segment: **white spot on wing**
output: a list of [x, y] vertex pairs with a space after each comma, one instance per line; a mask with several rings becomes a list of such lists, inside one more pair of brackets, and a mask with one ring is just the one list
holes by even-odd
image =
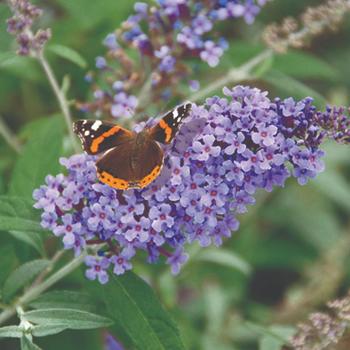
[[178, 111], [178, 109], [175, 109], [173, 112], [173, 119], [177, 119], [179, 114]]
[[86, 131], [85, 131], [84, 135], [87, 136], [91, 135], [90, 134], [90, 131], [88, 130]]
[[91, 129], [96, 131], [102, 124], [102, 122], [98, 120], [96, 121], [95, 121], [93, 125], [92, 124]]

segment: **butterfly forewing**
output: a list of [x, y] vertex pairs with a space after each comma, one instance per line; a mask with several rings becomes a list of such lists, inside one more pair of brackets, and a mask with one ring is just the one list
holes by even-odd
[[82, 143], [84, 151], [92, 155], [101, 153], [124, 143], [129, 141], [133, 136], [132, 132], [117, 125], [110, 123], [97, 120], [79, 120], [73, 124], [73, 129], [80, 139]]
[[84, 150], [90, 155], [102, 154], [96, 163], [97, 171], [97, 176], [100, 181], [114, 188], [121, 190], [126, 190], [130, 188], [144, 188], [158, 177], [161, 171], [163, 163], [163, 152], [157, 142], [168, 144], [172, 141], [176, 134], [183, 119], [189, 115], [192, 107], [192, 103], [186, 103], [177, 107], [164, 115], [157, 125], [150, 129], [146, 129], [137, 134], [114, 124], [97, 120], [80, 120], [74, 123], [73, 130], [81, 139]]
[[165, 114], [158, 124], [151, 128], [150, 133], [152, 138], [156, 141], [166, 144], [170, 143], [176, 134], [183, 119], [185, 119], [190, 113], [192, 105], [190, 102], [188, 102], [178, 106], [172, 110]]

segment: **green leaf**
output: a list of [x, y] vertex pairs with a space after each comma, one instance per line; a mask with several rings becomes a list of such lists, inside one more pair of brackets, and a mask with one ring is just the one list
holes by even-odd
[[86, 68], [87, 67], [87, 63], [85, 59], [76, 51], [73, 49], [63, 45], [56, 44], [52, 44], [47, 47], [47, 51], [48, 50], [63, 58], [68, 60], [72, 62], [78, 66], [82, 68]]
[[319, 79], [325, 79], [333, 81], [339, 79], [340, 75], [338, 71], [329, 64], [318, 57], [312, 55], [305, 52], [288, 50], [288, 53], [280, 55], [275, 55], [274, 69], [275, 69], [295, 78], [300, 79], [312, 78]]
[[52, 117], [39, 128], [25, 146], [21, 155], [16, 163], [12, 176], [12, 180], [10, 184], [10, 194], [31, 198], [32, 196], [33, 190], [43, 184], [46, 175], [51, 174], [55, 174], [59, 171], [60, 167], [58, 160], [61, 154], [62, 149], [63, 131], [63, 123], [62, 118], [56, 117]]
[[[292, 327], [288, 326], [281, 326], [279, 325], [267, 327], [251, 322], [247, 321], [244, 325], [249, 329], [254, 332], [261, 335], [264, 338], [268, 338], [276, 340], [274, 341], [279, 341], [281, 345], [284, 345], [289, 343], [289, 338], [292, 336], [295, 331], [296, 330]], [[271, 350], [275, 348], [273, 348], [268, 349]]]
[[10, 51], [6, 51], [8, 52], [1, 52], [0, 55], [0, 68], [5, 67], [7, 66], [5, 65], [11, 64], [12, 61], [17, 58], [17, 56], [14, 52]]
[[350, 212], [350, 190], [349, 185], [344, 176], [332, 169], [328, 169], [324, 173], [320, 174], [316, 180], [312, 182], [312, 185], [317, 188], [317, 190], [339, 205], [348, 212]]
[[17, 264], [17, 259], [14, 250], [13, 246], [9, 244], [4, 245], [0, 246], [0, 267], [1, 265], [0, 272], [0, 286], [2, 286], [4, 282], [14, 268]]
[[9, 234], [14, 237], [14, 238], [31, 246], [40, 254], [42, 255], [44, 251], [43, 240], [43, 235], [42, 233], [34, 232], [26, 231], [28, 232], [18, 231], [9, 231]]
[[113, 276], [108, 284], [103, 285], [105, 302], [112, 318], [119, 324], [132, 340], [136, 348], [144, 350], [157, 350], [162, 349], [170, 350], [185, 349], [180, 336], [179, 331], [176, 325], [167, 312], [163, 309], [151, 288], [148, 284], [135, 274], [129, 272], [119, 277]]
[[30, 340], [27, 336], [23, 335], [21, 339], [21, 350], [41, 350], [41, 348], [39, 347]]
[[37, 63], [33, 58], [27, 57], [21, 57], [17, 55], [13, 51], [9, 52], [0, 52], [0, 71], [10, 72], [11, 74], [23, 79], [25, 79], [36, 82], [40, 81], [40, 80], [43, 75], [40, 71]]
[[14, 271], [10, 275], [5, 282], [3, 288], [3, 296], [5, 300], [9, 300], [10, 297], [17, 291], [28, 283], [37, 275], [48, 267], [51, 261], [45, 260], [41, 260], [37, 259], [39, 260], [34, 260], [24, 264], [19, 267]]
[[97, 307], [96, 302], [88, 295], [80, 292], [63, 290], [58, 290], [45, 293], [40, 296], [32, 302], [30, 304], [31, 307], [36, 309], [53, 308], [61, 308], [74, 309], [92, 312], [96, 311]]
[[0, 329], [0, 338], [21, 338], [23, 334], [23, 330], [18, 326], [6, 326], [1, 328]]
[[193, 259], [202, 261], [211, 262], [224, 266], [232, 268], [241, 272], [246, 275], [249, 275], [251, 272], [251, 267], [245, 260], [235, 253], [228, 250], [222, 249], [208, 248], [210, 249], [205, 249], [196, 255]]
[[58, 334], [67, 329], [67, 327], [66, 326], [58, 325], [39, 325], [33, 327], [31, 332], [34, 337], [44, 337], [50, 335]]
[[289, 343], [289, 340], [291, 336], [295, 333], [295, 329], [291, 327], [277, 325], [279, 326], [270, 326], [268, 329], [269, 332], [265, 333], [261, 338], [259, 342], [259, 350], [279, 350], [285, 345]]
[[113, 23], [118, 23], [125, 19], [132, 7], [132, 3], [126, 1], [104, 0], [103, 6], [98, 2], [94, 1], [76, 0], [73, 1], [69, 0], [58, 0], [58, 3], [68, 11], [69, 17], [73, 19], [69, 22], [72, 23], [80, 29], [89, 29], [94, 27], [101, 21], [105, 22], [109, 19], [113, 19]]
[[319, 107], [325, 106], [327, 103], [326, 99], [319, 93], [310, 87], [299, 81], [290, 76], [278, 71], [274, 70], [269, 70], [262, 78], [266, 81], [271, 84], [278, 89], [280, 96], [290, 97], [291, 96], [297, 99], [302, 99], [309, 96], [314, 98], [314, 103]]
[[95, 314], [79, 310], [70, 309], [64, 308], [51, 308], [45, 309], [35, 310], [24, 313], [24, 317], [29, 321], [39, 325], [61, 326], [70, 329], [91, 329], [105, 327], [110, 326], [113, 322], [109, 319], [105, 317]]
[[35, 231], [39, 232], [44, 231], [39, 222], [39, 213], [34, 209], [30, 200], [24, 198], [18, 197], [4, 196], [0, 196], [0, 229], [4, 231], [20, 231], [25, 232], [29, 231], [31, 232]]

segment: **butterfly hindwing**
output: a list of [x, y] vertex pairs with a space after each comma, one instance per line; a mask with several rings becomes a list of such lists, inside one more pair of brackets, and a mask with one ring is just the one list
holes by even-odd
[[132, 145], [128, 142], [111, 149], [104, 153], [96, 163], [97, 171], [97, 176], [100, 181], [114, 188], [122, 190], [126, 190], [130, 187], [130, 183], [134, 177], [134, 173], [132, 168], [130, 160], [132, 156]]
[[151, 140], [139, 153], [139, 157], [137, 161], [137, 165], [135, 171], [137, 178], [136, 185], [138, 188], [142, 188], [146, 186], [156, 179], [160, 173], [163, 165], [163, 151], [160, 147], [155, 141]]
[[165, 114], [158, 124], [151, 128], [150, 133], [153, 140], [166, 144], [170, 143], [176, 134], [183, 119], [185, 119], [190, 113], [192, 105], [190, 102], [188, 102], [178, 106], [172, 110]]
[[117, 125], [110, 123], [97, 120], [80, 120], [74, 123], [73, 128], [74, 132], [78, 135], [82, 143], [84, 151], [91, 155], [98, 154], [124, 143], [131, 139], [133, 136], [132, 132]]
[[146, 143], [142, 149], [138, 152], [137, 156], [133, 152], [132, 143], [126, 143], [116, 147], [106, 152], [96, 163], [97, 171], [97, 175], [100, 181], [114, 188], [121, 190], [126, 190], [130, 188], [143, 188], [153, 181], [160, 173], [163, 161], [163, 152], [156, 142], [152, 141]]

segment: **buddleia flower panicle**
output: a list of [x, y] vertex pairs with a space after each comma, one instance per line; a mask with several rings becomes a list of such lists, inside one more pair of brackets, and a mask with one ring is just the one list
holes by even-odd
[[293, 98], [269, 100], [267, 93], [255, 88], [239, 86], [232, 89], [224, 88], [224, 97], [215, 96], [207, 99], [204, 105], [193, 105], [192, 114], [186, 119], [173, 143], [164, 149], [165, 159], [162, 172], [156, 180], [142, 190], [119, 191], [98, 182], [96, 178], [95, 157], [81, 154], [61, 159], [61, 163], [67, 170], [67, 175], [47, 176], [45, 185], [34, 191], [35, 207], [42, 210], [42, 226], [62, 238], [65, 249], [72, 249], [78, 256], [87, 245], [105, 243], [99, 254], [87, 258], [88, 269], [86, 274], [89, 279], [96, 279], [105, 284], [108, 279], [107, 269], [118, 275], [132, 269], [132, 260], [139, 250], [146, 252], [149, 263], [157, 262], [162, 255], [175, 275], [188, 258], [185, 249], [186, 245], [197, 241], [203, 248], [212, 244], [218, 246], [240, 226], [236, 216], [246, 212], [248, 206], [255, 204], [255, 194], [258, 189], [270, 192], [276, 186], [283, 187], [287, 178], [295, 177], [300, 185], [304, 185], [324, 169], [323, 158], [324, 152], [319, 148], [325, 138], [330, 137], [340, 142], [349, 142], [349, 119], [344, 109], [329, 108], [324, 112], [317, 111], [310, 97], [296, 102]]
[[39, 29], [35, 30], [34, 27], [35, 22], [42, 16], [42, 10], [34, 5], [28, 0], [8, 0], [9, 6], [13, 13], [13, 16], [7, 20], [7, 32], [16, 36], [18, 47], [17, 53], [22, 56], [35, 55], [39, 54], [43, 49], [46, 43], [51, 37], [51, 29]]
[[[184, 82], [188, 84], [188, 91], [198, 90], [198, 83], [191, 78], [194, 58], [204, 61], [211, 67], [216, 67], [219, 63], [222, 56], [228, 48], [228, 41], [214, 29], [219, 22], [235, 21], [242, 18], [248, 25], [252, 24], [267, 0], [218, 0], [210, 1], [180, 0], [155, 0], [152, 4], [137, 2], [134, 6], [134, 12], [115, 32], [108, 34], [103, 42], [107, 49], [106, 55], [97, 57], [96, 62], [97, 74], [87, 74], [87, 81], [91, 83], [95, 102], [89, 103], [79, 103], [79, 107], [84, 111], [94, 112], [98, 115], [105, 115], [115, 118], [123, 117], [130, 118], [134, 113], [142, 111], [147, 103], [157, 104], [176, 96], [183, 96], [184, 91], [178, 89], [179, 83]], [[138, 55], [130, 56], [129, 51], [137, 51]]]
[[288, 17], [280, 24], [275, 23], [268, 26], [263, 33], [263, 38], [266, 44], [276, 52], [283, 53], [287, 51], [289, 47], [299, 48], [307, 46], [313, 38], [323, 33], [328, 30], [336, 31], [350, 11], [350, 2], [347, 0], [328, 0], [323, 4], [313, 7], [308, 7], [298, 20], [292, 17]]

